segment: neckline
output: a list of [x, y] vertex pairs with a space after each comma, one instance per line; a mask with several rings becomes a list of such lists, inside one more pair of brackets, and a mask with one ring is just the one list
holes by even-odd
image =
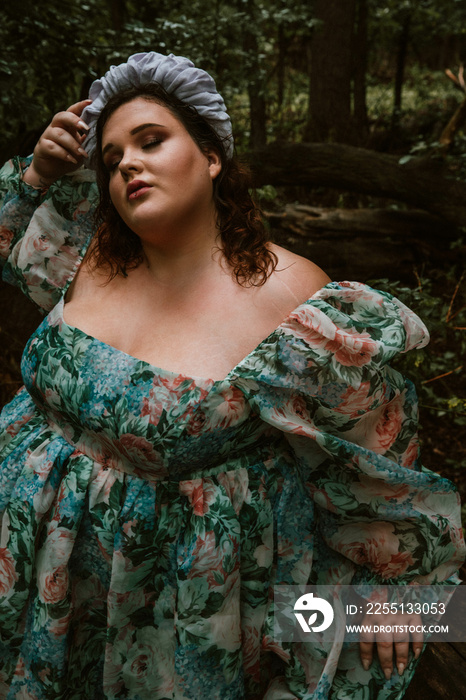
[[174, 378], [182, 377], [195, 383], [209, 384], [213, 386], [227, 382], [231, 379], [232, 375], [236, 374], [247, 361], [261, 349], [263, 345], [267, 344], [275, 333], [280, 330], [290, 317], [294, 313], [303, 306], [316, 299], [326, 288], [339, 284], [332, 281], [318, 290], [310, 297], [291, 310], [283, 320], [244, 357], [230, 370], [224, 378], [217, 380], [209, 378], [188, 375], [181, 372], [177, 372], [159, 367], [145, 360], [138, 358], [103, 341], [87, 333], [78, 327], [70, 325], [64, 320], [64, 307], [65, 303], [63, 295], [55, 308], [59, 316], [59, 320], [61, 325], [72, 333], [77, 333], [89, 339], [102, 346], [142, 364], [151, 369], [158, 375], [166, 375]]

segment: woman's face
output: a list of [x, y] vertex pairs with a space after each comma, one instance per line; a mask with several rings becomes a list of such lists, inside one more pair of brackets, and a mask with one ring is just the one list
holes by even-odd
[[125, 223], [143, 240], [150, 240], [160, 232], [196, 224], [202, 225], [204, 219], [211, 221], [214, 208], [212, 193], [214, 180], [221, 171], [220, 157], [214, 152], [203, 153], [177, 118], [165, 107], [141, 97], [121, 106], [110, 116], [103, 129], [102, 138], [102, 153], [104, 165], [109, 172], [109, 193], [114, 206]]

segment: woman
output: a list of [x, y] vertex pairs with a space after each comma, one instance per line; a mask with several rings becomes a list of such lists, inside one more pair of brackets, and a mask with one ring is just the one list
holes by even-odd
[[[49, 314], [27, 344], [22, 365], [25, 386], [2, 413], [0, 581], [0, 698], [200, 698], [284, 700], [294, 698], [400, 698], [410, 680], [421, 644], [382, 650], [373, 661], [371, 645], [342, 647], [340, 641], [323, 648], [276, 641], [273, 634], [273, 586], [316, 583], [452, 581], [463, 555], [457, 496], [449, 482], [418, 467], [415, 390], [386, 364], [396, 353], [427, 343], [426, 329], [415, 315], [391, 296], [357, 283], [334, 283], [314, 264], [268, 243], [232, 146], [230, 122], [212, 79], [185, 58], [149, 53], [134, 56], [92, 85], [91, 99], [55, 116], [30, 158], [6, 165], [2, 177], [4, 238], [11, 243], [3, 276], [19, 285]], [[87, 156], [97, 172], [99, 198], [89, 169], [77, 169]], [[94, 236], [93, 211], [96, 205], [100, 224]]]

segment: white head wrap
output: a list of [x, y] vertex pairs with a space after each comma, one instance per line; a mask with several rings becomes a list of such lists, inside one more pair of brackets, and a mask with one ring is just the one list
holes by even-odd
[[223, 98], [217, 91], [214, 79], [205, 71], [196, 67], [189, 59], [171, 54], [167, 56], [154, 52], [133, 54], [128, 61], [117, 66], [112, 66], [102, 78], [93, 82], [88, 97], [93, 100], [92, 104], [85, 108], [81, 118], [91, 127], [84, 146], [89, 155], [89, 163], [92, 167], [94, 160], [93, 156], [96, 145], [96, 123], [101, 111], [109, 99], [126, 88], [154, 82], [159, 83], [169, 94], [173, 94], [182, 101], [193, 106], [209, 123], [223, 142], [229, 159], [233, 154], [233, 143], [231, 123]]

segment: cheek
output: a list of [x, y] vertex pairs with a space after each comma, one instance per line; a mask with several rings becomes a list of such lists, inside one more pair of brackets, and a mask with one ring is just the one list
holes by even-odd
[[119, 188], [115, 180], [110, 180], [109, 187], [109, 194], [111, 201], [113, 205], [117, 210], [120, 214], [120, 210], [122, 201], [122, 191], [120, 186]]

